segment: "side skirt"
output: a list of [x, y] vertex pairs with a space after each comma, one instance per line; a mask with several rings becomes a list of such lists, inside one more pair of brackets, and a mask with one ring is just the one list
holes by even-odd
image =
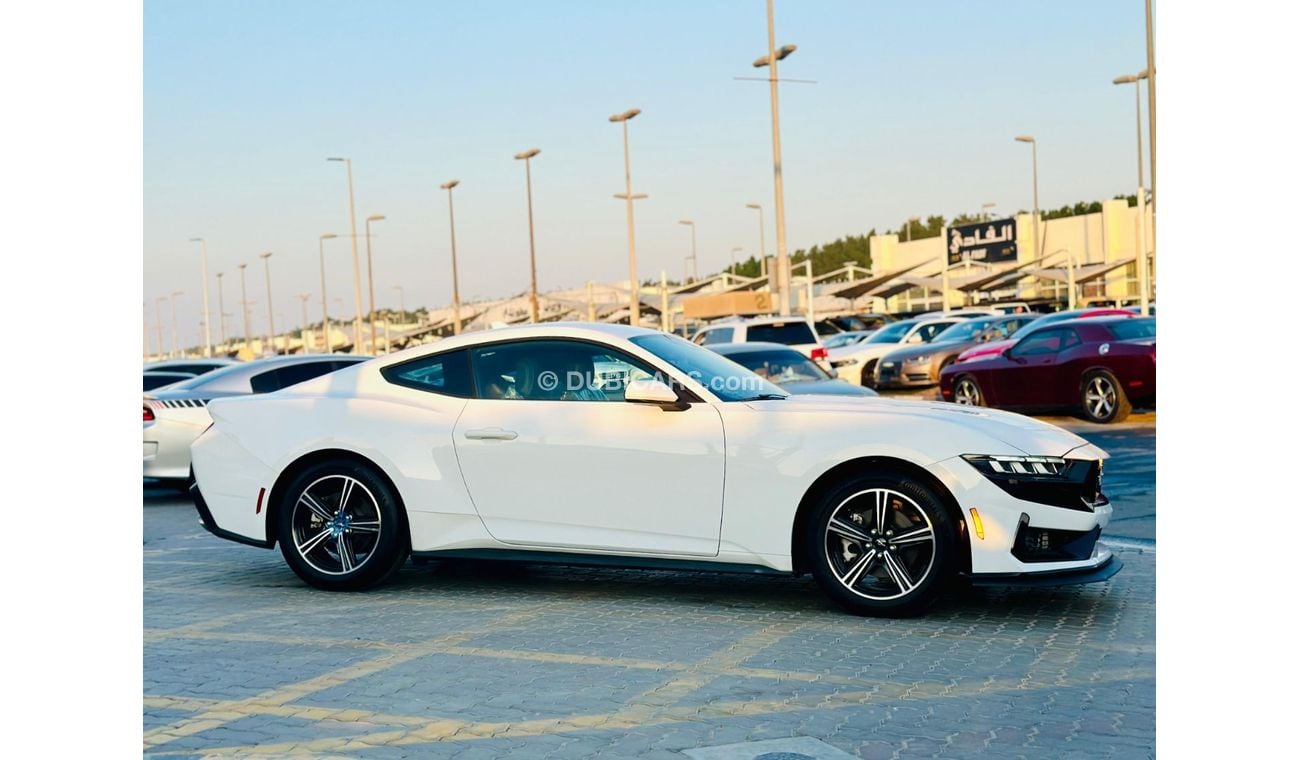
[[459, 550], [411, 551], [412, 558], [427, 559], [465, 559], [522, 562], [529, 563], [628, 569], [715, 572], [786, 576], [788, 573], [759, 565], [713, 562], [697, 560], [652, 558], [629, 556], [507, 549], [457, 549]]

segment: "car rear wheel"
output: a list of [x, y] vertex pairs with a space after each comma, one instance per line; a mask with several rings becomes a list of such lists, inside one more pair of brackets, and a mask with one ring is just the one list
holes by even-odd
[[984, 401], [981, 389], [975, 378], [969, 375], [962, 375], [954, 382], [953, 400], [957, 405], [978, 406], [984, 406]]
[[385, 480], [369, 467], [354, 462], [338, 461], [317, 464], [300, 473], [289, 485], [277, 514], [278, 539], [286, 561], [298, 576], [311, 585], [325, 590], [360, 590], [382, 583], [403, 563], [409, 551], [407, 531], [399, 501]]
[[817, 504], [804, 539], [812, 571], [820, 587], [839, 604], [856, 615], [903, 616], [919, 614], [932, 604], [953, 574], [956, 545], [955, 529], [939, 497], [925, 484], [907, 475], [884, 472], [855, 476], [827, 492]]
[[1090, 421], [1102, 424], [1123, 421], [1131, 412], [1131, 404], [1115, 376], [1108, 371], [1100, 370], [1089, 373], [1085, 376], [1082, 383], [1081, 400], [1084, 416]]

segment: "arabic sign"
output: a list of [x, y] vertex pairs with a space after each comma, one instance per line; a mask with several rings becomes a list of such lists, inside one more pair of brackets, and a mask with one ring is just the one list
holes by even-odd
[[1016, 226], [1014, 218], [1003, 219], [948, 227], [948, 265], [955, 265], [967, 260], [988, 263], [1015, 261], [1017, 257]]

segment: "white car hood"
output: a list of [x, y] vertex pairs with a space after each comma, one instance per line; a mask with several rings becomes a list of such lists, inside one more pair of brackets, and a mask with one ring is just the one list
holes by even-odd
[[832, 362], [840, 361], [849, 358], [856, 358], [863, 361], [880, 357], [901, 347], [900, 343], [861, 343], [828, 350], [828, 359]]
[[781, 400], [749, 402], [749, 406], [756, 411], [773, 412], [806, 411], [810, 413], [845, 414], [903, 415], [925, 418], [963, 427], [1000, 441], [1028, 455], [1047, 456], [1064, 456], [1069, 452], [1079, 450], [1076, 455], [1086, 458], [1108, 458], [1108, 454], [1075, 434], [1054, 425], [1019, 414], [994, 409], [966, 407], [947, 402], [906, 400], [883, 397], [859, 398], [824, 396], [791, 396]]

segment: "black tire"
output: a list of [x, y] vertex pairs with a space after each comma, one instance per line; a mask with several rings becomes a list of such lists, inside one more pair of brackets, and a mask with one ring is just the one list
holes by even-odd
[[1084, 375], [1080, 388], [1080, 404], [1084, 418], [1094, 423], [1105, 424], [1120, 422], [1127, 418], [1132, 410], [1131, 404], [1121, 385], [1112, 373], [1106, 370], [1094, 370]]
[[307, 583], [321, 589], [335, 591], [361, 590], [381, 584], [402, 565], [409, 553], [409, 537], [404, 508], [391, 487], [372, 467], [348, 460], [320, 462], [306, 469], [287, 485], [277, 510], [277, 535], [283, 556], [292, 570]]
[[982, 389], [974, 376], [963, 373], [955, 379], [953, 385], [953, 402], [960, 405], [979, 406], [987, 406]]
[[[957, 529], [938, 495], [926, 484], [907, 474], [882, 471], [852, 476], [823, 494], [815, 505], [802, 540], [813, 575], [824, 592], [849, 612], [860, 615], [900, 617], [920, 614], [935, 601], [956, 574]], [[882, 527], [876, 515], [883, 497], [885, 519]], [[928, 529], [929, 540], [916, 537]], [[906, 544], [893, 544], [894, 540], [906, 540]], [[906, 581], [899, 580], [899, 567]], [[849, 537], [856, 530], [861, 536]], [[830, 525], [834, 516], [836, 527]]]
[[865, 387], [874, 389], [876, 386], [874, 378], [874, 371], [878, 361], [874, 359], [865, 363], [862, 371], [861, 380], [861, 384]]

